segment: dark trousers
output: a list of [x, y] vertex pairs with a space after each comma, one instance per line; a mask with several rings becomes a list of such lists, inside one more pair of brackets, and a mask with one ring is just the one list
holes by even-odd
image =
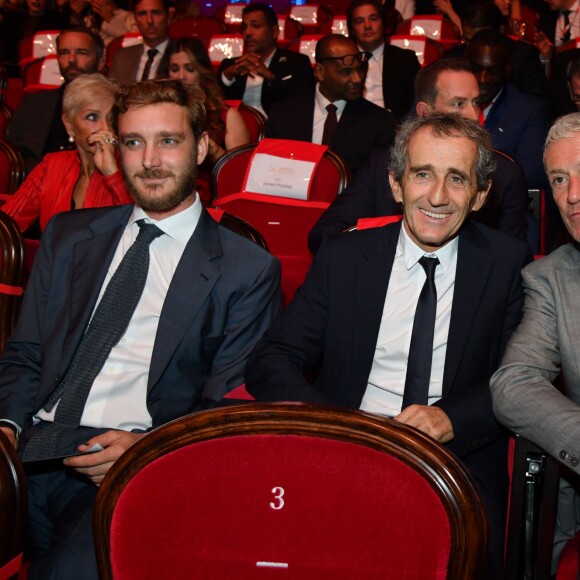
[[[70, 580], [99, 580], [93, 543], [92, 524], [92, 509], [98, 487], [84, 477], [65, 467], [61, 462], [35, 466], [32, 464], [26, 467], [28, 490], [28, 523], [27, 556], [30, 560], [28, 575], [29, 580]], [[74, 453], [79, 444], [109, 429], [95, 429], [83, 427], [72, 433], [67, 433], [63, 435], [57, 449], [59, 455]], [[21, 449], [25, 448], [26, 443], [32, 436], [47, 425], [41, 422], [26, 432]]]

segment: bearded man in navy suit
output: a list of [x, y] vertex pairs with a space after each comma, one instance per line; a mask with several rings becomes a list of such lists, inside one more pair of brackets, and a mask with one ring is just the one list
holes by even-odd
[[[251, 354], [246, 371], [246, 386], [252, 395], [262, 401], [300, 401], [335, 404], [387, 416], [422, 430], [456, 454], [475, 478], [486, 506], [491, 529], [489, 578], [501, 578], [507, 485], [506, 441], [493, 414], [488, 382], [499, 363], [507, 341], [520, 318], [523, 300], [520, 270], [530, 258], [526, 243], [467, 219], [470, 212], [479, 210], [485, 202], [493, 166], [489, 136], [476, 122], [452, 114], [434, 114], [406, 122], [397, 134], [391, 156], [389, 178], [395, 199], [403, 205], [403, 221], [385, 227], [337, 235], [324, 241], [302, 288], [282, 316], [274, 323]], [[422, 263], [437, 258], [434, 277], [436, 300], [431, 327], [414, 327], [415, 313], [427, 279]], [[407, 366], [414, 371], [429, 365], [422, 398], [408, 405]], [[433, 332], [420, 366], [410, 363], [411, 337]], [[313, 373], [313, 383], [304, 377], [306, 372]]]
[[[224, 394], [241, 383], [246, 357], [280, 308], [278, 264], [265, 250], [216, 224], [202, 207], [195, 189], [196, 169], [207, 153], [208, 140], [201, 94], [177, 81], [147, 81], [121, 90], [113, 110], [113, 126], [118, 129], [125, 182], [137, 205], [69, 212], [56, 216], [45, 230], [17, 325], [0, 360], [0, 429], [25, 457], [51, 428], [58, 427], [59, 408], [71, 387], [78, 390], [74, 363], [77, 351], [92, 353], [99, 345], [87, 344], [91, 318], [97, 318], [106, 289], [144, 224], [153, 224], [160, 231], [149, 247], [150, 261], [143, 292], [121, 337], [97, 369], [77, 425], [63, 432], [52, 454], [40, 458], [28, 473], [30, 578], [98, 578], [92, 541], [91, 510], [98, 487], [113, 463], [148, 430], [219, 401]], [[98, 445], [101, 451], [85, 453]]]

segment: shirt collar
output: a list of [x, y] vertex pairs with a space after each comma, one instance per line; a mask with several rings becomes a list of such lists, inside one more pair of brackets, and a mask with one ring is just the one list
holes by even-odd
[[158, 49], [158, 53], [159, 53], [162, 57], [164, 53], [167, 46], [169, 42], [169, 39], [166, 39], [166, 40], [159, 44], [155, 46], [150, 46], [144, 45], [144, 54], [146, 55], [148, 50], [152, 48]]
[[[315, 103], [319, 110], [325, 114], [326, 114], [326, 106], [331, 103], [320, 91], [319, 87], [319, 83], [317, 83], [315, 93]], [[341, 115], [346, 105], [346, 100], [337, 100], [332, 103], [337, 107], [337, 116]]]
[[402, 257], [408, 271], [424, 256], [434, 257], [436, 256], [439, 260], [444, 275], [456, 260], [458, 244], [458, 235], [433, 253], [428, 253], [416, 245], [407, 233], [403, 221], [401, 228], [395, 256], [398, 258]]
[[[367, 51], [372, 54], [372, 56], [375, 60], [380, 61], [380, 59], [382, 59], [384, 52], [384, 43], [381, 44], [381, 45], [376, 48], [372, 51]], [[365, 52], [365, 49], [364, 49], [359, 46], [358, 47], [361, 52]]]
[[149, 217], [141, 207], [134, 206], [129, 222], [130, 226], [134, 224], [141, 219], [145, 219], [147, 223], [155, 224], [158, 227], [169, 237], [186, 246], [193, 233], [201, 216], [202, 206], [199, 196], [196, 193], [196, 200], [191, 206], [176, 214], [162, 220], [155, 220]]

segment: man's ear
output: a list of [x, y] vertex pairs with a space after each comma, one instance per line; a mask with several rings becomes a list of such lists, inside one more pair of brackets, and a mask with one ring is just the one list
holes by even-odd
[[314, 75], [316, 79], [318, 82], [322, 82], [324, 79], [324, 66], [320, 63], [316, 63], [314, 67]]
[[490, 189], [492, 184], [490, 179], [487, 186], [484, 190], [476, 192], [474, 202], [472, 206], [471, 211], [477, 211], [481, 209], [484, 205], [488, 195]]
[[279, 36], [279, 26], [277, 25], [272, 27], [272, 33], [274, 40], [277, 40]]
[[206, 157], [208, 152], [209, 142], [209, 137], [207, 132], [204, 132], [198, 140], [197, 145], [197, 165], [199, 166], [204, 161]]
[[389, 181], [392, 191], [393, 197], [397, 203], [402, 203], [402, 188], [400, 183], [396, 180], [393, 172], [389, 172]]
[[419, 118], [420, 117], [424, 117], [432, 113], [432, 106], [427, 103], [423, 101], [419, 101], [416, 105], [416, 112]]
[[105, 50], [103, 54], [97, 64], [97, 72], [102, 73], [103, 73], [104, 70], [106, 65], [107, 55]]

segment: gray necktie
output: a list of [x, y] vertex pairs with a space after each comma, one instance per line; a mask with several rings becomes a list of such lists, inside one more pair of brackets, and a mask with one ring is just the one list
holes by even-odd
[[435, 283], [435, 270], [439, 262], [438, 258], [431, 258], [424, 256], [418, 261], [424, 269], [427, 277], [419, 297], [414, 319], [408, 361], [402, 409], [412, 404], [427, 405], [433, 353], [433, 343], [437, 304], [437, 295]]
[[126, 253], [107, 286], [73, 358], [68, 371], [58, 388], [51, 396], [45, 408], [50, 410], [59, 400], [53, 423], [34, 436], [25, 448], [24, 460], [45, 459], [54, 456], [59, 439], [65, 431], [74, 431], [79, 427], [86, 401], [94, 381], [104, 365], [112, 349], [121, 339], [127, 328], [143, 292], [149, 269], [149, 247], [153, 240], [162, 235], [163, 231], [153, 224], [146, 224], [144, 220], [138, 220], [140, 231], [135, 241]]

